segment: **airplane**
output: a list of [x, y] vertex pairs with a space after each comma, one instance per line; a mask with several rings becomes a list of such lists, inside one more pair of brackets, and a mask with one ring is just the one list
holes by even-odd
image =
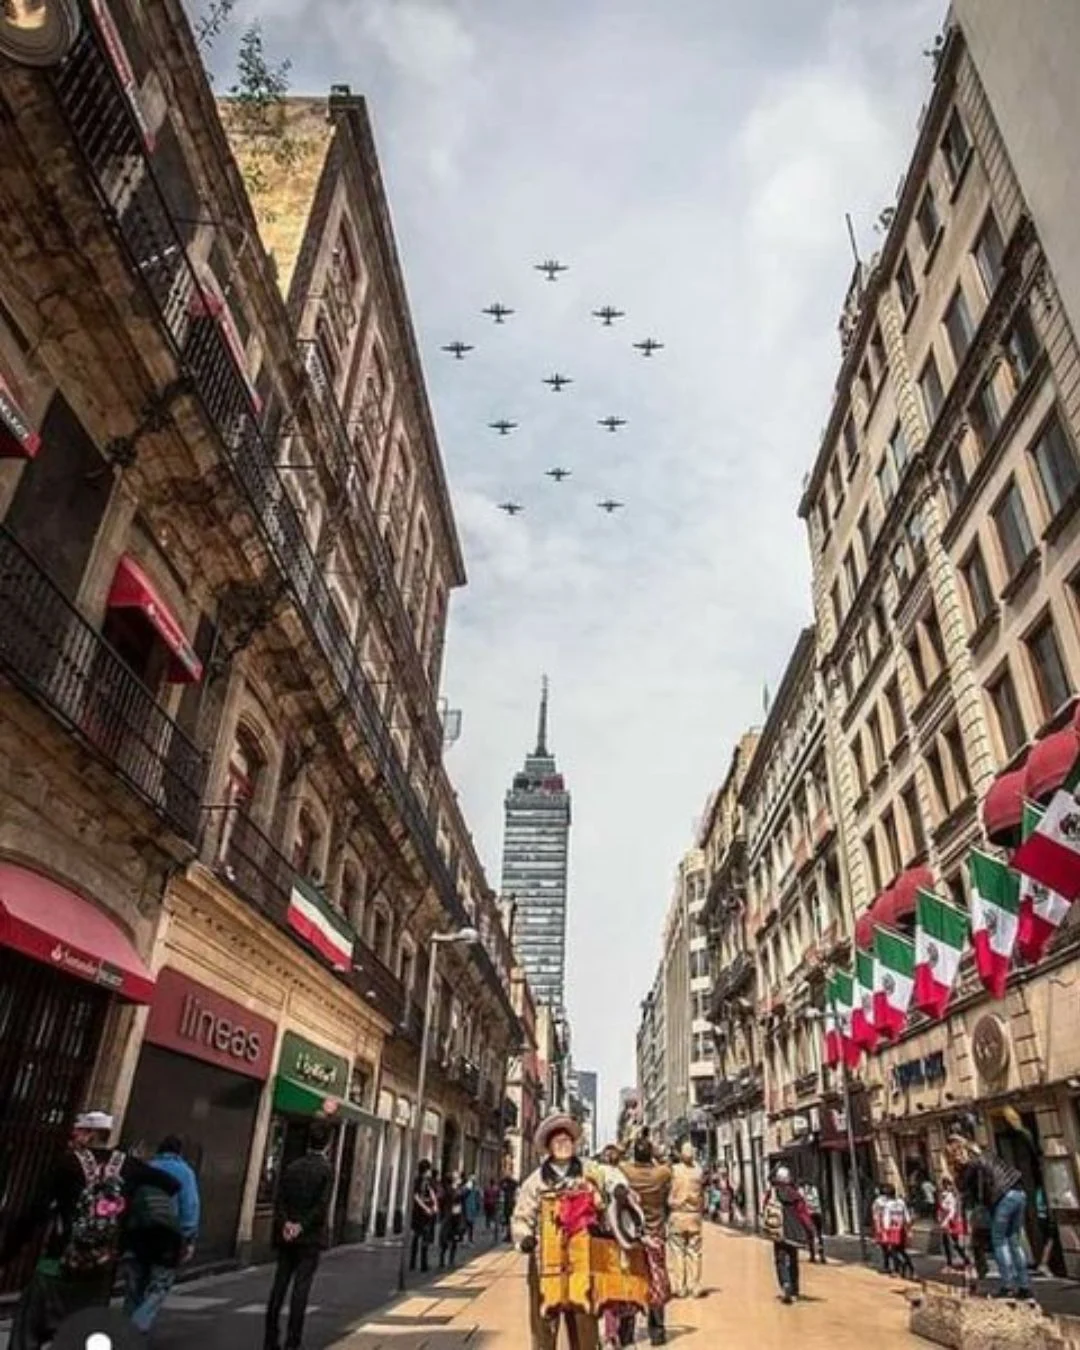
[[614, 320], [625, 316], [625, 312], [614, 308], [610, 305], [605, 305], [604, 307], [592, 312], [594, 317], [602, 320], [603, 326], [611, 326]]
[[664, 344], [649, 337], [642, 341], [632, 344], [636, 349], [640, 350], [645, 357], [651, 357], [654, 352], [663, 348]]
[[610, 515], [617, 510], [623, 508], [623, 503], [611, 499], [607, 499], [597, 503], [598, 508], [604, 511]]
[[573, 382], [571, 378], [557, 373], [543, 379], [543, 383], [551, 387], [554, 392], [560, 392], [566, 386]]
[[511, 501], [508, 501], [498, 504], [498, 509], [505, 512], [508, 516], [512, 517], [522, 512], [524, 508], [518, 503]]
[[496, 324], [503, 324], [506, 317], [512, 315], [515, 311], [511, 308], [506, 307], [499, 302], [495, 302], [481, 311], [481, 312], [492, 317]]
[[453, 355], [458, 360], [463, 359], [464, 355], [474, 349], [472, 345], [463, 342], [459, 340], [443, 345], [442, 350]]
[[544, 273], [548, 281], [556, 281], [558, 274], [568, 270], [568, 266], [554, 259], [548, 259], [541, 263], [535, 265], [535, 269]]
[[603, 419], [599, 419], [598, 424], [606, 428], [609, 432], [614, 433], [618, 428], [626, 425], [626, 420], [613, 416], [609, 416]]
[[518, 423], [504, 419], [499, 419], [488, 424], [490, 428], [496, 430], [503, 436], [508, 435], [510, 431], [516, 428]]
[[570, 476], [572, 471], [560, 467], [556, 467], [546, 471], [546, 475], [555, 481], [560, 483]]

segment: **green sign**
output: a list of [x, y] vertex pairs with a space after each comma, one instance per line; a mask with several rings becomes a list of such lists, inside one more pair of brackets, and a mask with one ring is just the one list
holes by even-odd
[[278, 1071], [279, 1075], [324, 1095], [342, 1097], [346, 1096], [349, 1078], [347, 1060], [322, 1048], [291, 1032], [286, 1032], [282, 1040]]

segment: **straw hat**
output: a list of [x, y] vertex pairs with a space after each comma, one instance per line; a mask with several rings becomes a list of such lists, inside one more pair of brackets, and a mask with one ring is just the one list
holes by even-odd
[[580, 1142], [582, 1133], [579, 1123], [570, 1115], [563, 1113], [554, 1113], [543, 1120], [536, 1131], [535, 1138], [535, 1146], [538, 1151], [546, 1151], [550, 1140], [553, 1135], [560, 1132], [568, 1133], [576, 1146]]

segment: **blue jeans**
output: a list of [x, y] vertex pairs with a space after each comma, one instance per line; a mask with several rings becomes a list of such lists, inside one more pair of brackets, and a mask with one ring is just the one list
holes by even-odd
[[1013, 1189], [1001, 1197], [993, 1209], [991, 1223], [991, 1241], [1002, 1287], [1025, 1292], [1029, 1287], [1027, 1262], [1020, 1239], [1027, 1203], [1026, 1193], [1021, 1189]]
[[129, 1253], [122, 1259], [120, 1272], [124, 1298], [124, 1311], [137, 1329], [145, 1334], [149, 1332], [169, 1293], [176, 1278], [177, 1270], [175, 1266], [147, 1263]]

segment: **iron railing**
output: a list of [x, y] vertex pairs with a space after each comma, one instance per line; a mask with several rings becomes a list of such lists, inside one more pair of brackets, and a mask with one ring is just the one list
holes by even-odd
[[[240, 808], [231, 808], [225, 814], [218, 849], [217, 872], [256, 909], [282, 930], [296, 937], [288, 922], [290, 895], [300, 876], [290, 861]], [[357, 994], [368, 1001], [397, 1027], [405, 1016], [404, 992], [399, 980], [362, 938], [352, 930], [354, 941], [353, 965], [351, 971], [334, 973]], [[314, 889], [311, 882], [304, 880], [307, 889]]]
[[[276, 466], [272, 449], [264, 438], [252, 392], [220, 327], [206, 311], [204, 292], [186, 250], [185, 241], [156, 180], [129, 103], [90, 20], [79, 43], [53, 77], [55, 93], [74, 142], [86, 163], [102, 206], [128, 256], [133, 271], [144, 282], [175, 355], [179, 372], [188, 382], [223, 447], [225, 461], [247, 501], [270, 556], [318, 648], [331, 668], [344, 706], [350, 710], [378, 773], [376, 786], [384, 787], [454, 925], [467, 927], [468, 915], [438, 848], [433, 829], [394, 744], [376, 694], [369, 683]], [[505, 1020], [513, 1029], [518, 1022], [490, 957], [477, 951], [478, 965], [503, 1008]]]
[[186, 840], [195, 840], [205, 779], [205, 759], [108, 642], [75, 609], [43, 569], [7, 528], [0, 524], [0, 665], [13, 682], [43, 705], [109, 765], [111, 769]]

